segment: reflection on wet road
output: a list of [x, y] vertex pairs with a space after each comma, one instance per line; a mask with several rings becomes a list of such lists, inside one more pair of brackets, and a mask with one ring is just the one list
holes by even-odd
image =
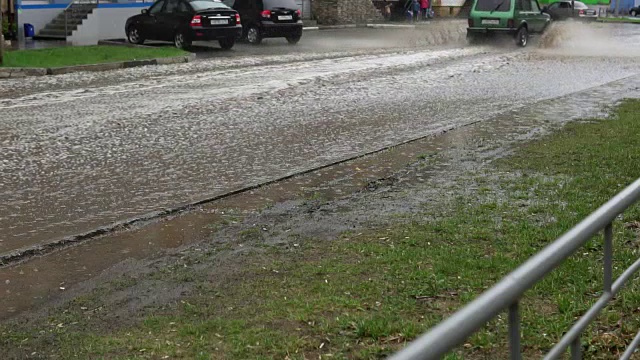
[[[553, 49], [521, 51], [469, 47], [442, 49], [428, 48], [379, 52], [359, 52], [317, 56], [307, 52], [287, 61], [270, 59], [259, 66], [260, 58], [223, 59], [151, 69], [133, 69], [101, 74], [82, 75], [0, 82], [0, 253], [86, 231], [119, 220], [197, 200], [448, 128], [478, 121], [532, 103], [588, 89], [637, 74], [640, 70], [632, 57], [583, 54], [554, 53]], [[623, 27], [611, 37], [627, 44], [628, 37], [638, 36], [640, 30]], [[609, 95], [596, 91], [584, 102], [601, 101]], [[585, 106], [574, 104], [577, 113]]]

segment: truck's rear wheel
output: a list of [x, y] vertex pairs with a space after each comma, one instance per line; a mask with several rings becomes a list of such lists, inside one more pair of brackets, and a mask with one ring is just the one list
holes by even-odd
[[522, 26], [518, 31], [516, 37], [516, 44], [521, 47], [526, 47], [528, 43], [529, 37], [528, 31], [526, 27]]

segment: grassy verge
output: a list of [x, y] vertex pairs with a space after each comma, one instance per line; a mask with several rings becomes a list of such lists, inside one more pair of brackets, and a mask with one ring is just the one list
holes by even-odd
[[[2, 327], [0, 345], [10, 355], [37, 353], [64, 358], [144, 358], [305, 359], [379, 358], [389, 354], [472, 299], [541, 248], [562, 234], [640, 175], [640, 101], [630, 101], [622, 105], [613, 119], [571, 124], [558, 133], [520, 147], [514, 155], [495, 164], [486, 173], [469, 175], [478, 190], [452, 199], [450, 204], [424, 216], [433, 220], [344, 236], [332, 242], [301, 241], [294, 251], [271, 250], [251, 258], [246, 267], [221, 285], [199, 266], [212, 262], [207, 252], [189, 256], [145, 280], [192, 284], [196, 291], [175, 306], [152, 310], [132, 325], [105, 329], [99, 322], [90, 327], [86, 310], [100, 306], [101, 292], [76, 300], [67, 310], [39, 327]], [[596, 238], [526, 295], [522, 305], [525, 357], [535, 357], [549, 349], [562, 334], [595, 300], [600, 292], [602, 276], [602, 239]], [[632, 282], [583, 335], [584, 352], [588, 358], [611, 358], [619, 354], [639, 326], [640, 284]], [[505, 358], [506, 326], [504, 315], [489, 325], [447, 358]], [[615, 276], [638, 257], [638, 207], [632, 208], [615, 226]], [[111, 285], [119, 288], [131, 286], [140, 279]]]
[[633, 18], [625, 17], [621, 17], [619, 18], [599, 18], [598, 21], [606, 23], [627, 23], [640, 24], [640, 18]]
[[5, 55], [4, 67], [47, 68], [80, 65], [105, 63], [123, 61], [139, 60], [177, 56], [186, 55], [187, 53], [178, 49], [170, 47], [152, 48], [134, 48], [115, 46], [87, 46], [83, 47], [64, 47], [45, 49], [9, 51]]

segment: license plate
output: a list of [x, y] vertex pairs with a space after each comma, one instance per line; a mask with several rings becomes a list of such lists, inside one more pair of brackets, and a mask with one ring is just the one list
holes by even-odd
[[278, 16], [278, 20], [291, 20], [294, 18], [290, 15], [286, 15], [282, 16]]
[[499, 25], [499, 20], [491, 20], [485, 19], [480, 22], [484, 25]]
[[220, 20], [220, 19], [213, 20], [213, 18], [210, 23], [212, 24], [210, 25], [224, 25], [228, 24], [228, 20], [224, 19]]

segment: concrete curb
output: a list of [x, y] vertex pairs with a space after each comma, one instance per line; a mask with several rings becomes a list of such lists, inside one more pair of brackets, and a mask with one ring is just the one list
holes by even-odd
[[35, 76], [43, 76], [47, 75], [47, 70], [49, 69], [43, 68], [0, 68], [0, 79], [15, 78], [19, 78]]
[[302, 28], [305, 31], [314, 31], [331, 30], [363, 28], [376, 29], [415, 29], [416, 27], [423, 26], [427, 25], [428, 23], [416, 25], [412, 24], [399, 24], [377, 23], [368, 23], [366, 24], [351, 24], [347, 25], [311, 26]]
[[355, 24], [348, 24], [346, 25], [334, 25], [320, 26], [318, 27], [322, 30], [346, 29], [351, 29], [356, 28], [359, 26]]
[[196, 57], [195, 53], [188, 55], [175, 57], [128, 61], [102, 64], [93, 64], [52, 68], [0, 68], [0, 79], [28, 77], [33, 76], [37, 76], [58, 75], [79, 72], [98, 72], [137, 67], [153, 65], [163, 65], [192, 62]]
[[620, 20], [614, 21], [603, 19], [596, 19], [595, 22], [607, 24], [633, 24], [640, 25], [640, 21], [636, 20], [637, 21], [630, 20], [632, 19], [626, 20]]
[[367, 28], [378, 29], [388, 29], [386, 28], [393, 29], [415, 29], [417, 25], [410, 25], [390, 24], [367, 24], [366, 26]]
[[97, 45], [116, 46], [120, 46], [134, 48], [146, 48], [144, 49], [154, 48], [153, 46], [143, 45], [134, 44], [130, 43], [124, 39], [111, 39], [109, 40], [102, 40], [98, 41]]

